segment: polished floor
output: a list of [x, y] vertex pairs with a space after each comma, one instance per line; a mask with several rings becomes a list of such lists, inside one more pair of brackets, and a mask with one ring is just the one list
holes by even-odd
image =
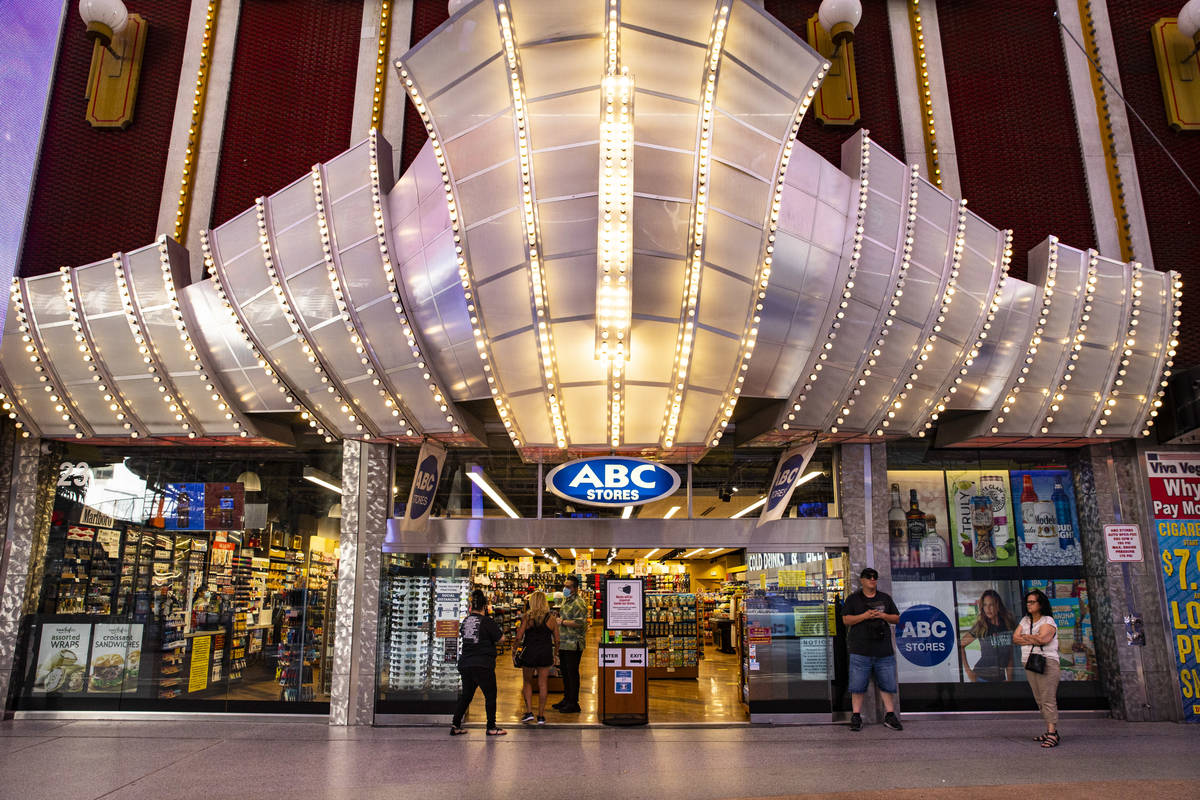
[[0, 723], [0, 800], [338, 800], [394, 800], [398, 798], [517, 798], [521, 800], [615, 798], [714, 800], [718, 798], [794, 797], [866, 800], [979, 800], [983, 798], [1195, 799], [1200, 793], [1200, 743], [1196, 726], [1164, 723], [1130, 723], [1065, 715], [1062, 746], [1042, 751], [1029, 737], [1042, 729], [1038, 719], [938, 720], [904, 717], [905, 731], [896, 733], [875, 724], [856, 734], [843, 725], [788, 727], [511, 728], [508, 737], [490, 738], [474, 727], [466, 736], [449, 738], [446, 728], [344, 728], [317, 721], [116, 721], [20, 720]]
[[[736, 655], [721, 654], [712, 645], [705, 647], [705, 658], [700, 661], [698, 679], [652, 680], [648, 682], [650, 721], [663, 723], [746, 723], [749, 719], [745, 706], [741, 704], [738, 691], [739, 662]], [[589, 641], [581, 662], [580, 714], [562, 714], [549, 707], [563, 698], [561, 694], [550, 693], [547, 700], [546, 723], [599, 724], [597, 714], [599, 625], [589, 629]], [[516, 724], [525, 710], [522, 694], [522, 671], [512, 666], [511, 654], [503, 653], [497, 661], [498, 703], [498, 723], [502, 725]], [[467, 722], [483, 721], [482, 695], [477, 695]], [[538, 697], [535, 691], [533, 698], [533, 712], [537, 712]]]

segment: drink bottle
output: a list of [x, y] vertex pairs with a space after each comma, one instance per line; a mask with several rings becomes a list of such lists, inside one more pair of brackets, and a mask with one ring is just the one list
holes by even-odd
[[1056, 479], [1051, 497], [1055, 512], [1057, 534], [1059, 547], [1064, 550], [1074, 546], [1074, 531], [1071, 519], [1069, 498], [1060, 481]]

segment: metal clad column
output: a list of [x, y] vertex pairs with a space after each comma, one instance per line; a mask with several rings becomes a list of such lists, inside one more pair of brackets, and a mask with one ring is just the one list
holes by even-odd
[[340, 538], [330, 725], [372, 725], [374, 713], [380, 570], [380, 562], [391, 495], [390, 453], [387, 445], [345, 441], [343, 445], [341, 534]]

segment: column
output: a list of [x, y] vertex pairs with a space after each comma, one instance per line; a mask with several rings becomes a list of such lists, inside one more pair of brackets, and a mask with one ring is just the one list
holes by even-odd
[[[840, 445], [837, 474], [838, 504], [844, 531], [849, 543], [850, 573], [847, 578], [847, 594], [858, 590], [858, 574], [867, 566], [875, 568], [880, 576], [878, 589], [891, 594], [891, 569], [887, 516], [889, 505], [887, 479], [886, 446], [883, 442], [868, 445], [848, 444]], [[882, 721], [882, 708], [872, 683], [863, 704], [863, 717], [866, 722]]]
[[23, 616], [33, 612], [42, 578], [54, 479], [51, 445], [32, 438], [15, 437], [15, 446], [3, 450], [0, 457], [11, 464], [3, 556], [0, 560], [0, 698], [4, 698], [7, 709], [12, 676], [19, 652], [20, 624]]
[[[1076, 489], [1084, 567], [1088, 582], [1095, 643], [1103, 681], [1115, 716], [1132, 721], [1178, 720], [1182, 717], [1172, 669], [1172, 650], [1165, 624], [1156, 564], [1157, 541], [1148, 510], [1147, 488], [1141, 463], [1141, 449], [1135, 442], [1128, 441], [1107, 445], [1094, 445], [1079, 451]], [[1108, 564], [1102, 526], [1115, 523], [1131, 523], [1139, 526], [1145, 560], [1140, 563]], [[1142, 616], [1147, 644], [1143, 647], [1127, 645], [1124, 617], [1131, 609]]]
[[[380, 115], [375, 124], [383, 136], [392, 146], [397, 156], [394, 160], [394, 168], [398, 170], [400, 161], [399, 155], [403, 138], [406, 93], [393, 62], [395, 58], [408, 50], [412, 27], [413, 0], [364, 0], [350, 145], [365, 139], [372, 124], [372, 114], [375, 95], [377, 68], [382, 67], [382, 90]], [[383, 54], [383, 63], [379, 63], [381, 30], [384, 26], [385, 10], [387, 15], [387, 44]]]
[[372, 725], [374, 710], [381, 557], [391, 495], [391, 466], [389, 445], [345, 441], [343, 445], [342, 506], [330, 724], [335, 725]]

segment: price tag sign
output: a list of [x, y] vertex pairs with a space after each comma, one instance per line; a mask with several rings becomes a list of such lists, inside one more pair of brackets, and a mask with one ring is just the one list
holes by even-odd
[[1137, 525], [1131, 524], [1113, 524], [1104, 526], [1104, 531], [1108, 562], [1143, 562], [1143, 555], [1139, 529]]
[[1171, 624], [1169, 631], [1175, 650], [1174, 664], [1178, 672], [1184, 721], [1200, 724], [1200, 601], [1200, 506], [1200, 452], [1146, 452], [1145, 463], [1150, 487], [1159, 561], [1165, 594], [1167, 616]]

